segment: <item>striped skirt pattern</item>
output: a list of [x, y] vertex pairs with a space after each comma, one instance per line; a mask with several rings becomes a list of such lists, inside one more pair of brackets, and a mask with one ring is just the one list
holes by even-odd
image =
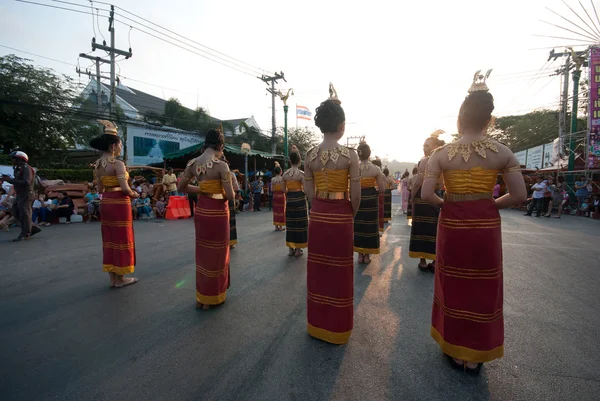
[[457, 202], [446, 202], [440, 215], [438, 233], [431, 334], [443, 352], [455, 358], [473, 362], [487, 362], [503, 356], [504, 331], [503, 314], [503, 275], [501, 219], [493, 199], [480, 200]]
[[349, 340], [353, 326], [353, 295], [354, 285], [353, 234], [353, 213], [350, 201], [346, 200], [326, 200], [315, 198], [312, 204], [309, 223], [309, 235], [307, 269], [307, 332], [313, 337], [334, 344], [344, 344]]
[[229, 242], [230, 246], [235, 245], [238, 243], [237, 239], [236, 218], [236, 214], [235, 201], [229, 201], [229, 211], [230, 215], [229, 219], [230, 233], [230, 238]]
[[114, 192], [104, 192], [102, 195], [102, 201], [100, 207], [100, 212], [102, 217], [101, 226], [103, 253], [103, 271], [123, 275], [133, 273], [136, 262], [135, 243], [133, 226], [131, 198], [120, 191]]
[[377, 189], [373, 187], [361, 189], [361, 199], [359, 209], [354, 219], [354, 251], [363, 254], [379, 254], [380, 250], [380, 241], [378, 225], [379, 203], [379, 198]]
[[421, 190], [419, 189], [413, 201], [412, 222], [409, 250], [409, 257], [414, 258], [420, 258], [434, 260], [436, 259], [436, 239], [439, 213], [438, 210], [421, 199]]
[[392, 219], [392, 191], [391, 189], [387, 189], [385, 190], [384, 199], [384, 220], [385, 222], [393, 220]]
[[217, 305], [225, 302], [227, 289], [229, 285], [230, 249], [229, 240], [230, 231], [228, 202], [220, 199], [216, 199], [205, 196], [199, 196], [196, 212], [194, 218], [196, 238], [196, 300], [203, 305]]
[[286, 226], [286, 246], [290, 248], [297, 249], [308, 248], [308, 226], [307, 203], [306, 197], [303, 191], [287, 192], [287, 199], [285, 216]]

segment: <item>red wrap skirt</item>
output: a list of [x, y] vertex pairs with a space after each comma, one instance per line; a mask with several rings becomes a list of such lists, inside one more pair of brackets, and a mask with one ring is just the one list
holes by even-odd
[[278, 227], [285, 227], [286, 223], [285, 217], [286, 209], [286, 196], [284, 192], [280, 191], [274, 191], [273, 194], [272, 208], [273, 212], [273, 224]]
[[103, 253], [103, 271], [123, 275], [133, 273], [136, 262], [135, 245], [133, 226], [131, 198], [120, 191], [113, 192], [103, 192], [100, 211], [102, 217], [101, 226]]
[[353, 269], [354, 265], [353, 254], [353, 213], [350, 201], [346, 200], [326, 200], [315, 198], [310, 212], [308, 234], [307, 287], [307, 331], [313, 337], [335, 344], [344, 344], [349, 340], [353, 326]]
[[431, 335], [440, 346], [443, 352], [455, 358], [473, 362], [487, 362], [503, 356], [504, 329], [503, 318], [503, 283], [501, 225], [500, 216], [493, 200], [484, 199], [474, 201], [446, 202], [440, 214], [438, 227], [435, 277]]
[[226, 298], [226, 292], [230, 282], [229, 272], [230, 256], [230, 235], [229, 210], [227, 201], [200, 195], [198, 201], [194, 218], [196, 238], [196, 300], [203, 305], [217, 305], [223, 303]]
[[378, 220], [379, 232], [384, 232], [384, 224], [385, 222], [384, 211], [385, 195], [380, 193], [378, 202], [379, 202], [378, 216]]

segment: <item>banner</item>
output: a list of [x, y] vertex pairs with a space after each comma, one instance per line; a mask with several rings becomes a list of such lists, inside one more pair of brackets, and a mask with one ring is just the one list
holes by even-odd
[[523, 150], [515, 153], [514, 154], [519, 162], [520, 165], [526, 165], [527, 157], [527, 150]]
[[589, 80], [590, 84], [589, 97], [589, 117], [588, 128], [589, 126], [588, 139], [589, 148], [588, 155], [588, 164], [589, 168], [600, 168], [600, 92], [600, 47], [590, 47], [589, 66], [590, 75]]
[[551, 167], [553, 165], [552, 161], [553, 147], [553, 142], [543, 145], [543, 153], [542, 166], [541, 168]]
[[163, 163], [163, 155], [195, 145], [203, 141], [203, 137], [199, 135], [191, 133], [184, 133], [175, 131], [165, 131], [129, 125], [128, 130], [127, 146], [128, 150], [128, 163], [135, 165], [148, 165], [156, 163]]
[[526, 169], [534, 169], [538, 168], [538, 169], [542, 168], [543, 153], [543, 149], [544, 145], [539, 145], [541, 146], [534, 147], [527, 150], [527, 156]]

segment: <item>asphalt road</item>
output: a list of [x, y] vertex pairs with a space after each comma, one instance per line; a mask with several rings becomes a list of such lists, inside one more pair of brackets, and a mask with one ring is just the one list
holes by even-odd
[[9, 242], [18, 233], [0, 233], [0, 400], [13, 400], [431, 400], [599, 400], [600, 394], [600, 222], [567, 216], [561, 220], [527, 217], [513, 211], [503, 212], [506, 341], [504, 358], [486, 365], [477, 379], [451, 369], [429, 334], [433, 275], [419, 272], [407, 252], [410, 229], [404, 217], [397, 214], [384, 235], [381, 254], [367, 267], [355, 266], [355, 327], [349, 344], [337, 347], [311, 338], [305, 332], [306, 258], [289, 259], [284, 243], [284, 233], [274, 232], [269, 211], [238, 215], [239, 246], [232, 252], [232, 283], [225, 306], [206, 312], [194, 310], [194, 242], [192, 221], [140, 221], [135, 223], [139, 284], [118, 290], [108, 289], [108, 275], [101, 271], [100, 227], [97, 223], [49, 227], [31, 241], [14, 244]]

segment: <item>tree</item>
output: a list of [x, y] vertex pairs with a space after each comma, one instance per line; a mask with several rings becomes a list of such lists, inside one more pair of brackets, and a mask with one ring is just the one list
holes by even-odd
[[[527, 149], [536, 146], [550, 142], [559, 136], [559, 116], [558, 111], [550, 110], [541, 110], [521, 115], [500, 117], [495, 119], [489, 130], [489, 136], [505, 144], [514, 152]], [[588, 122], [584, 119], [578, 119], [577, 130], [585, 130]], [[567, 116], [567, 124], [570, 125], [570, 113]]]
[[[302, 155], [303, 155], [314, 146], [319, 143], [319, 138], [312, 128], [304, 127], [292, 128], [288, 127], [288, 150], [291, 150], [291, 145], [296, 145], [299, 149]], [[284, 151], [283, 141], [284, 137], [284, 132], [283, 127], [277, 127], [277, 153], [283, 153]]]
[[75, 117], [74, 105], [80, 104], [73, 79], [63, 75], [58, 75], [51, 69], [32, 66], [31, 60], [21, 58], [14, 55], [0, 57], [0, 143], [2, 147], [2, 153], [6, 154], [16, 148], [22, 149], [33, 159], [42, 157], [55, 150], [64, 149], [86, 139], [90, 131], [89, 122]]

